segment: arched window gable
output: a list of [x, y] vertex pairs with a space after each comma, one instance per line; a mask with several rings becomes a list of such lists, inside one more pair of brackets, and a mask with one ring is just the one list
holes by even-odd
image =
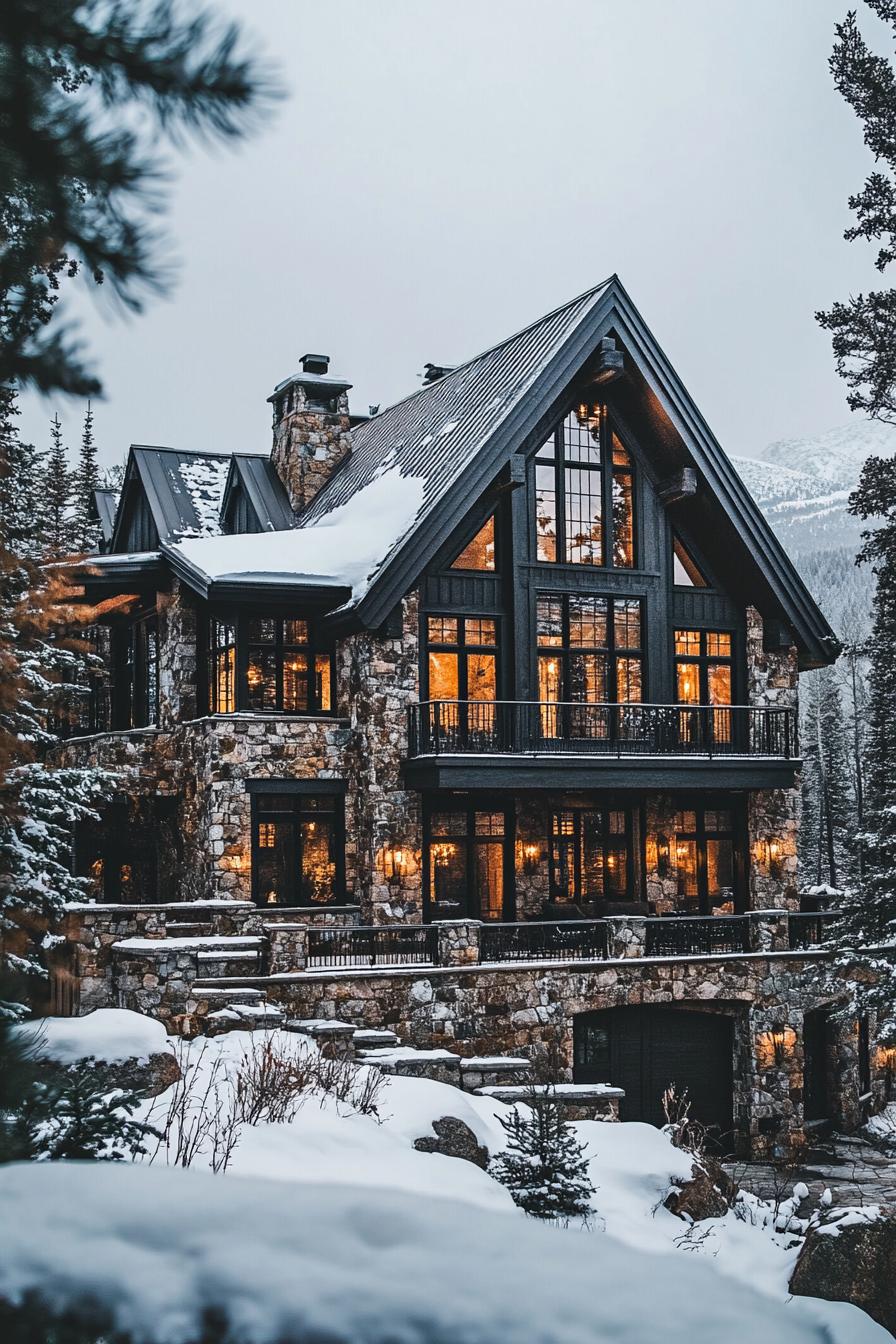
[[545, 563], [586, 564], [601, 567], [632, 569], [636, 562], [635, 493], [635, 463], [605, 404], [583, 402], [572, 409], [537, 452], [534, 466], [536, 558]]

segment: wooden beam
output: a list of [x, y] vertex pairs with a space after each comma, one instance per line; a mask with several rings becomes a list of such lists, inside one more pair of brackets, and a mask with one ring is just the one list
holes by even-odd
[[673, 475], [658, 483], [657, 488], [657, 494], [663, 505], [669, 505], [687, 498], [693, 498], [697, 493], [697, 473], [693, 468], [683, 467]]

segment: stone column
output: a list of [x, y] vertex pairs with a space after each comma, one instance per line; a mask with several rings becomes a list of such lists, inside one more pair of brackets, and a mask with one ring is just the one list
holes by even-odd
[[609, 916], [605, 919], [608, 929], [608, 956], [612, 959], [626, 959], [645, 956], [646, 943], [646, 919], [640, 916]]
[[438, 933], [437, 964], [441, 966], [463, 966], [480, 963], [480, 931], [482, 927], [482, 921], [467, 919], [449, 921], [440, 921], [435, 923]]
[[789, 916], [787, 910], [763, 910], [750, 913], [750, 932], [749, 945], [751, 951], [764, 952], [789, 951]]
[[308, 950], [308, 926], [303, 924], [281, 923], [268, 923], [264, 930], [269, 942], [269, 974], [277, 974], [303, 971], [307, 968]]

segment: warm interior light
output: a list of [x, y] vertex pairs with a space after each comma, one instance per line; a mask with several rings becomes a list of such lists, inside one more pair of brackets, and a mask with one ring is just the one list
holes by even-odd
[[400, 883], [406, 869], [406, 856], [403, 848], [386, 845], [383, 850], [383, 869], [386, 880], [390, 883]]
[[272, 889], [267, 892], [266, 900], [268, 904], [277, 904], [277, 894], [276, 890]]

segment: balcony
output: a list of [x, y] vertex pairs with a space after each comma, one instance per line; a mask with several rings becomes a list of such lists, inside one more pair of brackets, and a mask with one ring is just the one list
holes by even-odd
[[766, 788], [792, 784], [799, 761], [795, 710], [783, 707], [533, 702], [470, 702], [438, 700], [412, 706], [409, 711], [407, 777], [411, 784], [465, 787], [505, 784], [515, 787], [549, 787], [553, 786]]

